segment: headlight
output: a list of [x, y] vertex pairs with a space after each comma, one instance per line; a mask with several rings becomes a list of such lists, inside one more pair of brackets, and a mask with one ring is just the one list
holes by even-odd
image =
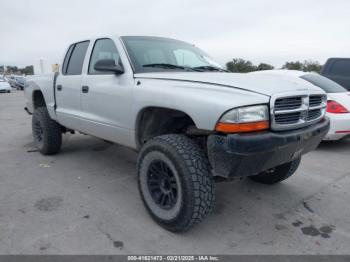
[[223, 115], [219, 121], [216, 126], [216, 131], [227, 133], [234, 133], [249, 132], [256, 131], [265, 130], [269, 128], [269, 114], [267, 105], [259, 105], [255, 106], [251, 106], [236, 108], [229, 111]]

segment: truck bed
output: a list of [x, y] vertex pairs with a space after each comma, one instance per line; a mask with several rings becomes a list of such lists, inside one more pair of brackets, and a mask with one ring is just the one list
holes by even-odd
[[33, 113], [33, 105], [35, 90], [41, 90], [45, 99], [46, 104], [50, 115], [54, 120], [55, 118], [54, 107], [55, 103], [54, 90], [54, 83], [55, 73], [51, 73], [49, 74], [35, 75], [27, 78], [27, 84], [25, 90], [25, 95], [27, 99], [26, 106], [26, 108], [29, 113]]

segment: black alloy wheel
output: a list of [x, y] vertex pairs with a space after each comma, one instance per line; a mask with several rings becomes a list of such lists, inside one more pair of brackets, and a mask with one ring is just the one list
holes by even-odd
[[156, 160], [151, 163], [148, 170], [147, 175], [147, 183], [149, 191], [153, 199], [158, 206], [166, 210], [173, 208], [176, 204], [178, 191], [178, 187], [175, 176], [169, 167], [166, 163], [160, 160]]

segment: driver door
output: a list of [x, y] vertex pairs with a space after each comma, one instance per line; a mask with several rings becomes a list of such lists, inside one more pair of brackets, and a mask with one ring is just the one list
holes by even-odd
[[126, 74], [116, 74], [112, 72], [104, 72], [95, 70], [94, 66], [96, 62], [102, 59], [114, 59], [115, 63], [122, 66], [118, 50], [113, 40], [106, 38], [96, 40], [92, 50], [87, 74], [84, 75], [82, 82], [81, 104], [82, 108], [82, 128], [86, 133], [111, 141], [121, 144], [125, 144], [125, 142], [130, 140], [130, 118], [128, 112], [131, 112], [132, 106], [132, 100], [133, 78]]

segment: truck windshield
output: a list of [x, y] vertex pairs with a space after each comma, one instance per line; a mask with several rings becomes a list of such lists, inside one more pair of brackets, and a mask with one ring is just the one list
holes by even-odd
[[221, 72], [225, 71], [222, 66], [212, 60], [208, 55], [198, 48], [190, 44], [181, 41], [158, 37], [125, 36], [121, 38], [125, 46], [131, 61], [135, 73], [172, 71], [212, 71]]
[[336, 93], [347, 92], [347, 90], [337, 83], [327, 78], [320, 75], [314, 74], [306, 74], [302, 76], [301, 77], [301, 78], [311, 83], [312, 84], [317, 86], [324, 90], [327, 93]]

